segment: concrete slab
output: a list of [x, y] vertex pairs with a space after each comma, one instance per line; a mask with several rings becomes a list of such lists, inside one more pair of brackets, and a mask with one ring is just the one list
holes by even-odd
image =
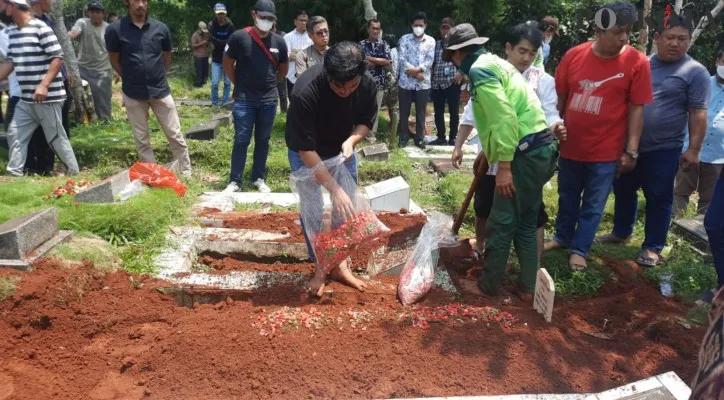
[[213, 121], [206, 122], [196, 125], [186, 132], [186, 138], [193, 140], [214, 140], [218, 135], [219, 130], [220, 122], [219, 120], [211, 120]]
[[452, 161], [448, 160], [443, 160], [431, 159], [429, 163], [430, 167], [439, 174], [444, 176], [445, 175], [456, 172], [471, 175], [473, 174], [472, 169], [468, 167], [468, 165], [464, 164], [460, 168], [456, 168], [452, 165]]
[[300, 274], [254, 271], [232, 271], [227, 274], [221, 275], [217, 274], [199, 273], [194, 273], [180, 277], [169, 277], [167, 279], [179, 285], [211, 287], [221, 289], [245, 290], [249, 291], [272, 287], [279, 283], [297, 282], [301, 284], [310, 278], [310, 275], [304, 274]]
[[90, 203], [112, 203], [116, 201], [118, 195], [131, 183], [128, 169], [127, 169], [107, 178], [100, 182], [77, 193], [74, 197], [77, 202]]
[[231, 111], [226, 111], [219, 113], [211, 117], [212, 121], [219, 121], [219, 127], [224, 126], [233, 125], [233, 116]]
[[195, 228], [194, 245], [197, 254], [205, 252], [213, 252], [221, 254], [243, 254], [258, 258], [273, 258], [277, 257], [292, 258], [305, 261], [309, 258], [306, 243], [299, 243], [277, 242], [280, 240], [288, 238], [290, 234], [278, 234], [255, 230], [219, 228]]
[[54, 248], [59, 244], [70, 241], [74, 235], [74, 231], [60, 230], [51, 238], [26, 255], [23, 259], [18, 260], [14, 259], [0, 259], [0, 267], [4, 267], [17, 269], [25, 271], [31, 269], [32, 265], [35, 261], [43, 256]]
[[0, 259], [22, 260], [27, 257], [29, 253], [45, 242], [49, 240], [58, 233], [57, 222], [57, 211], [55, 206], [47, 209], [27, 215], [12, 219], [0, 225]]
[[430, 159], [439, 160], [450, 160], [452, 156], [452, 151], [449, 153], [428, 153], [418, 148], [405, 147], [403, 149], [406, 153], [408, 157], [414, 160], [432, 160]]
[[400, 176], [365, 187], [363, 192], [365, 196], [369, 201], [372, 209], [376, 211], [385, 211], [398, 212], [403, 208], [408, 208], [410, 204], [410, 187], [402, 177]]
[[363, 155], [365, 160], [375, 162], [388, 161], [390, 152], [385, 142], [380, 144], [373, 145], [371, 146], [367, 146], [361, 149]]
[[700, 215], [689, 219], [681, 219], [673, 221], [672, 231], [685, 237], [691, 244], [693, 246], [705, 254], [711, 254], [709, 245], [708, 236], [704, 227], [704, 215]]
[[188, 99], [186, 100], [180, 100], [179, 99], [178, 104], [182, 105], [195, 106], [212, 106], [212, 102], [209, 100], [198, 100]]

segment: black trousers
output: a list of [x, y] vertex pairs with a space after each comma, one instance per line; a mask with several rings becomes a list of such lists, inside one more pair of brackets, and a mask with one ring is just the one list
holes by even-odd
[[[39, 175], [50, 175], [53, 170], [55, 159], [55, 153], [48, 144], [43, 131], [39, 126], [34, 132], [28, 146], [28, 154], [26, 159], [25, 170], [30, 173], [35, 173]], [[68, 137], [70, 139], [71, 135], [69, 119], [69, 112], [71, 104], [73, 100], [71, 89], [67, 79], [64, 83], [66, 94], [66, 99], [63, 104], [62, 111], [62, 123]], [[13, 112], [15, 107], [17, 100], [13, 106]]]
[[447, 104], [450, 115], [450, 135], [449, 140], [454, 141], [457, 136], [459, 121], [459, 108], [460, 102], [461, 86], [453, 83], [451, 86], [445, 89], [431, 89], [431, 97], [434, 107], [435, 119], [435, 123], [437, 131], [437, 138], [446, 140], [446, 131], [444, 115], [445, 115], [445, 105]]
[[287, 90], [288, 82], [285, 78], [283, 81], [279, 82], [278, 87], [278, 92], [280, 103], [281, 113], [287, 113], [288, 101], [287, 102], [288, 97]]
[[195, 87], [202, 87], [206, 82], [209, 76], [209, 57], [198, 57], [194, 56], [195, 74]]
[[399, 87], [399, 100], [400, 118], [398, 128], [398, 134], [401, 142], [408, 140], [411, 134], [408, 124], [408, 120], [410, 115], [413, 99], [416, 107], [416, 131], [414, 141], [418, 143], [424, 140], [426, 123], [425, 121], [426, 107], [429, 100], [430, 93], [430, 89], [416, 91], [414, 90], [407, 90]]

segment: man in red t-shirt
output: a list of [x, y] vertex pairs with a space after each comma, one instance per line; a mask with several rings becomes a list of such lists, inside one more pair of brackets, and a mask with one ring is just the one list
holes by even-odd
[[560, 111], [568, 131], [566, 139], [561, 142], [558, 181], [559, 205], [555, 239], [545, 244], [545, 250], [561, 247], [570, 248], [569, 266], [574, 269], [587, 268], [586, 257], [595, 237], [612, 184], [617, 174], [630, 171], [635, 166], [643, 123], [644, 104], [653, 103], [650, 67], [646, 56], [629, 45], [630, 30], [637, 20], [637, 11], [631, 3], [617, 2], [602, 6], [615, 14], [615, 21], [608, 21], [609, 13], [604, 11], [601, 25], [606, 26], [613, 22], [611, 29], [596, 28], [596, 39], [570, 49], [561, 60], [555, 75]]

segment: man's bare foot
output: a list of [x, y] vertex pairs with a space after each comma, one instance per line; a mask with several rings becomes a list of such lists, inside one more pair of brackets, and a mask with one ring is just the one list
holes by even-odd
[[353, 274], [349, 268], [347, 260], [345, 260], [336, 268], [332, 270], [330, 274], [334, 279], [339, 281], [345, 284], [358, 290], [363, 291], [367, 288], [367, 283], [362, 280], [358, 278]]
[[486, 298], [493, 298], [494, 296], [489, 295], [482, 291], [478, 285], [477, 280], [471, 279], [460, 279], [458, 282], [462, 290], [467, 293]]
[[555, 249], [561, 248], [563, 247], [562, 244], [555, 240], [550, 240], [550, 241], [544, 243], [543, 250], [545, 251], [549, 251]]
[[569, 258], [569, 267], [575, 271], [579, 271], [583, 270], [587, 268], [587, 260], [583, 257], [577, 254], [573, 253], [572, 253]]
[[325, 277], [316, 273], [315, 276], [310, 280], [309, 285], [308, 292], [313, 295], [320, 298], [322, 297], [325, 286]]
[[523, 303], [528, 304], [533, 304], [534, 297], [534, 293], [526, 291], [522, 288], [522, 287], [518, 286], [514, 289], [513, 290], [513, 294], [519, 298]]

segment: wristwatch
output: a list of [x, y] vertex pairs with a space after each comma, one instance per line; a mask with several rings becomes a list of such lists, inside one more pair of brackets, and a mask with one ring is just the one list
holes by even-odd
[[629, 155], [632, 159], [637, 160], [637, 159], [639, 156], [639, 155], [638, 151], [634, 151], [626, 150], [626, 152], [625, 153]]

